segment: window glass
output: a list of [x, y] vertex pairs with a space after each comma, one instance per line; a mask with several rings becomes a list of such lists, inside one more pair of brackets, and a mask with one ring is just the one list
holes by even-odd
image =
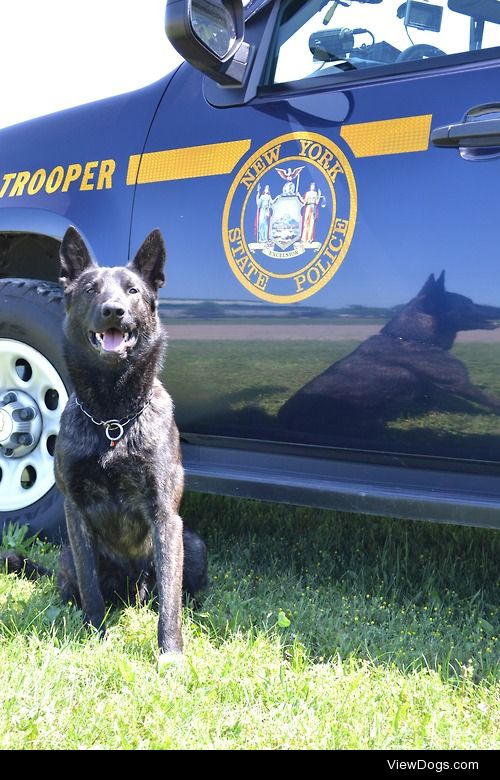
[[346, 75], [353, 71], [416, 61], [429, 60], [429, 65], [440, 64], [442, 56], [500, 46], [500, 0], [434, 0], [430, 2], [419, 0], [364, 0], [337, 0], [333, 2], [290, 3], [285, 5], [281, 20], [271, 83], [280, 83], [324, 75]]

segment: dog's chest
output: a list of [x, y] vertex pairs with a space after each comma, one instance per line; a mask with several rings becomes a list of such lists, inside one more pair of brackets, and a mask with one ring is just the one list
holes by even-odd
[[154, 514], [155, 498], [150, 471], [143, 458], [135, 458], [116, 451], [106, 451], [98, 458], [81, 458], [73, 461], [69, 486], [71, 497], [84, 513], [85, 519], [109, 552], [125, 558], [135, 558], [147, 556], [151, 553], [151, 521]]

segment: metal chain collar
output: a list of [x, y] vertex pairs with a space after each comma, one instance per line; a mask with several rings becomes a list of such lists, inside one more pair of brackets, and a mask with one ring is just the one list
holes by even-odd
[[97, 426], [104, 426], [106, 436], [110, 442], [110, 447], [114, 447], [119, 440], [124, 436], [124, 427], [139, 417], [151, 402], [151, 395], [144, 405], [139, 411], [132, 415], [118, 419], [105, 420], [96, 420], [84, 407], [77, 397], [75, 397], [76, 403], [83, 413]]

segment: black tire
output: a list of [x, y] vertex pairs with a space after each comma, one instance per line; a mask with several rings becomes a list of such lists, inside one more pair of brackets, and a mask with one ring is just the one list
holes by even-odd
[[[62, 348], [62, 322], [64, 314], [61, 288], [57, 284], [29, 279], [0, 279], [0, 345], [3, 349], [4, 365], [7, 365], [13, 341], [20, 346], [20, 356], [31, 354], [23, 346], [33, 349], [48, 361], [57, 374], [69, 395], [71, 386], [65, 365]], [[19, 488], [16, 484], [10, 489], [14, 501], [10, 501], [4, 482], [4, 498], [0, 498], [0, 530], [9, 522], [29, 525], [31, 532], [40, 532], [42, 536], [55, 540], [64, 536], [65, 525], [62, 498], [53, 482], [42, 496], [34, 500], [28, 488], [24, 499], [24, 485], [21, 478]], [[52, 427], [65, 406], [63, 400], [55, 400], [56, 407], [48, 406], [52, 411]], [[50, 460], [51, 455], [43, 451], [45, 480], [48, 484], [52, 475]], [[5, 461], [5, 452], [0, 447], [0, 469], [10, 467]], [[5, 384], [9, 384], [8, 372], [13, 369], [4, 369]], [[25, 502], [23, 506], [8, 507], [9, 503]], [[0, 399], [9, 388], [0, 386]], [[22, 457], [18, 456], [18, 463], [22, 464]], [[51, 438], [55, 442], [55, 434]], [[0, 385], [2, 380], [0, 372]]]

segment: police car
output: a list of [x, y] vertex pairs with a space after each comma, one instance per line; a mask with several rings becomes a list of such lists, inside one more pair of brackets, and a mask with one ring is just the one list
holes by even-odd
[[174, 398], [190, 489], [354, 511], [493, 527], [500, 525], [500, 285], [498, 194], [500, 140], [500, 4], [497, 0], [250, 0], [172, 0], [167, 3], [165, 30], [186, 62], [162, 80], [144, 89], [18, 125], [0, 132], [0, 520], [24, 522], [53, 536], [62, 522], [61, 500], [54, 487], [53, 456], [59, 417], [70, 390], [60, 346], [62, 309], [58, 278], [58, 245], [68, 225], [76, 225], [100, 264], [121, 264], [131, 257], [151, 228], [161, 228], [168, 251], [168, 277], [160, 307], [170, 338], [163, 380]]

